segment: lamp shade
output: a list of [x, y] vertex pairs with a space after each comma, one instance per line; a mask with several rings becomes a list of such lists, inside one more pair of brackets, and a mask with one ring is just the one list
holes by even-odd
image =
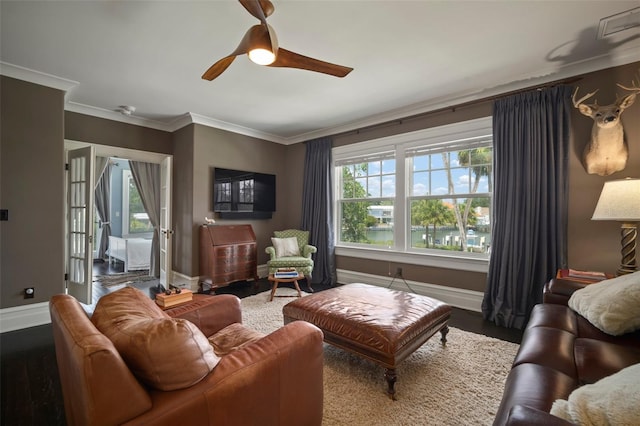
[[604, 186], [592, 217], [592, 220], [631, 221], [640, 221], [640, 179], [634, 179], [628, 178], [619, 180], [605, 182]]

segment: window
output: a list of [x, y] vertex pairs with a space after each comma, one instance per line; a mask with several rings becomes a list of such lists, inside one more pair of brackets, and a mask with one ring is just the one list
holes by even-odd
[[373, 156], [339, 162], [336, 172], [340, 175], [341, 202], [338, 214], [340, 226], [341, 241], [347, 242], [380, 245], [388, 245], [393, 244], [393, 209], [395, 194], [395, 161], [392, 153], [384, 153]]
[[131, 174], [131, 170], [123, 170], [123, 206], [122, 235], [147, 233], [153, 231], [153, 227], [145, 210], [139, 193]]
[[408, 198], [411, 229], [410, 248], [418, 248], [483, 253], [487, 253], [490, 248], [490, 217], [492, 178], [492, 153], [491, 138], [480, 137], [470, 141], [446, 143], [436, 147], [425, 146], [418, 149], [411, 149], [406, 152], [409, 184], [409, 194]]
[[473, 265], [470, 270], [476, 270], [478, 259], [486, 267], [491, 245], [491, 220], [493, 159], [491, 121], [491, 117], [335, 148], [333, 152], [337, 200], [335, 206], [337, 253], [353, 256], [376, 258], [375, 250], [385, 251], [381, 258], [389, 260], [389, 251], [403, 256], [394, 260], [409, 263], [438, 265], [443, 257], [469, 259]]

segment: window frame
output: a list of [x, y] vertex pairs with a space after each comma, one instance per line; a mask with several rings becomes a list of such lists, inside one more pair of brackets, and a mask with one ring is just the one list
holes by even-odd
[[[336, 238], [336, 255], [399, 263], [403, 263], [488, 273], [489, 255], [481, 253], [458, 252], [435, 249], [411, 248], [410, 231], [406, 228], [410, 222], [410, 204], [413, 197], [408, 196], [411, 170], [407, 170], [407, 151], [421, 147], [439, 144], [443, 145], [456, 141], [475, 140], [479, 137], [493, 136], [492, 116], [480, 118], [381, 138], [333, 148], [332, 153], [332, 173], [334, 173], [334, 193], [333, 208], [335, 220], [334, 231]], [[369, 244], [347, 243], [339, 241], [339, 228], [341, 224], [340, 205], [342, 199], [341, 176], [335, 176], [337, 164], [347, 160], [355, 161], [359, 157], [365, 159], [370, 155], [391, 150], [395, 151], [396, 169], [396, 193], [394, 199], [394, 245], [390, 247], [379, 245], [373, 246]]]

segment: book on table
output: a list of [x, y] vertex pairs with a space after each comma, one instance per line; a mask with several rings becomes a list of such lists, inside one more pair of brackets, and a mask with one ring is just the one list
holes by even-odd
[[558, 278], [575, 278], [588, 280], [599, 281], [610, 278], [612, 277], [603, 272], [595, 271], [587, 271], [571, 269], [560, 269], [558, 272]]
[[155, 300], [158, 305], [164, 308], [171, 307], [183, 303], [191, 301], [193, 298], [193, 292], [189, 289], [181, 289], [180, 293], [173, 293], [169, 295], [162, 293], [158, 293]]
[[276, 278], [294, 278], [298, 277], [298, 271], [294, 268], [278, 268], [274, 274], [275, 279]]

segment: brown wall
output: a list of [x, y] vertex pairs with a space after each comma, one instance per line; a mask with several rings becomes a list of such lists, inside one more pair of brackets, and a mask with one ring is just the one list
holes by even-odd
[[[589, 139], [593, 121], [588, 117], [581, 115], [575, 108], [572, 118], [573, 139], [570, 159], [570, 180], [568, 236], [569, 244], [568, 261], [570, 268], [596, 270], [614, 273], [620, 264], [620, 223], [614, 222], [590, 220], [605, 181], [629, 177], [640, 178], [640, 95], [634, 104], [623, 112], [622, 119], [629, 146], [629, 158], [625, 170], [605, 177], [587, 174], [581, 162], [582, 152]], [[640, 74], [640, 61], [631, 64], [585, 75], [583, 79], [575, 84], [580, 87], [580, 95], [600, 89], [595, 97], [601, 106], [615, 102], [616, 92], [621, 95], [629, 93], [615, 86], [617, 82], [629, 87], [635, 72]]]
[[177, 271], [183, 273], [191, 272], [194, 256], [194, 244], [192, 240], [194, 191], [192, 191], [194, 179], [193, 166], [194, 150], [193, 145], [194, 125], [189, 125], [175, 132], [173, 136], [173, 180], [172, 203], [172, 220], [174, 233], [172, 258], [173, 268]]
[[172, 154], [172, 134], [168, 132], [86, 115], [67, 111], [64, 115], [65, 133], [65, 139], [103, 145], [168, 154]]
[[[288, 223], [288, 201], [287, 188], [288, 176], [292, 175], [286, 165], [286, 146], [255, 138], [195, 124], [193, 143], [194, 147], [193, 162], [193, 199], [191, 240], [193, 256], [190, 265], [175, 265], [175, 269], [189, 276], [198, 276], [199, 269], [198, 227], [203, 224], [205, 217], [215, 217], [217, 224], [250, 223], [253, 228], [258, 242], [258, 264], [266, 263], [268, 258], [263, 249], [271, 244], [270, 239], [274, 230], [280, 229]], [[272, 174], [276, 175], [276, 210], [271, 220], [237, 220], [221, 219], [213, 213], [212, 199], [213, 171], [215, 167], [227, 168]]]
[[[9, 220], [0, 222], [0, 307], [4, 308], [18, 305], [45, 302], [64, 289], [64, 160], [63, 135], [64, 92], [2, 76], [0, 80], [0, 208], [9, 210]], [[24, 300], [24, 287], [35, 287], [35, 298]]]

